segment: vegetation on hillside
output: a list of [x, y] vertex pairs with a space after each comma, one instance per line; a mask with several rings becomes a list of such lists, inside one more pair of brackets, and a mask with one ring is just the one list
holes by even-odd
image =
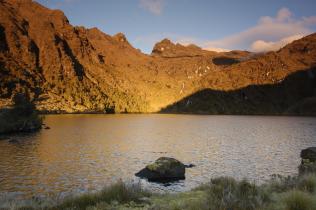
[[39, 115], [36, 109], [34, 104], [26, 94], [16, 94], [13, 98], [13, 103], [12, 107], [6, 108], [0, 110], [0, 134], [12, 133], [17, 132], [30, 132], [35, 131], [40, 129], [42, 125], [42, 119]]

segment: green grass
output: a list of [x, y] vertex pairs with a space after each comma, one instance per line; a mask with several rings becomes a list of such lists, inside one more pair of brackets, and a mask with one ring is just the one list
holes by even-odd
[[108, 187], [106, 187], [101, 191], [97, 193], [90, 193], [82, 195], [78, 197], [68, 198], [60, 204], [52, 209], [76, 209], [81, 210], [94, 206], [98, 204], [127, 204], [132, 202], [135, 203], [141, 203], [141, 199], [145, 197], [149, 197], [151, 194], [147, 191], [141, 188], [140, 184], [126, 184], [120, 181]]
[[315, 200], [315, 196], [313, 196], [305, 192], [304, 192], [297, 190], [291, 190], [293, 191], [288, 192], [284, 199], [285, 206], [287, 210], [314, 210], [316, 209]]
[[316, 191], [316, 176], [313, 174], [305, 174], [307, 175], [302, 175], [298, 180], [298, 181], [297, 185], [300, 190], [311, 193], [315, 193]]
[[208, 200], [209, 206], [211, 210], [223, 209], [246, 210], [259, 209], [263, 207], [268, 203], [269, 203], [269, 199], [268, 192], [262, 188], [256, 185], [245, 180], [237, 181], [232, 178], [226, 177], [221, 178], [213, 179], [208, 190]]
[[[154, 194], [145, 190], [138, 184], [126, 184], [121, 181], [105, 188], [99, 192], [95, 193], [88, 193], [73, 197], [69, 197], [61, 201], [47, 202], [33, 200], [27, 204], [21, 204], [14, 202], [3, 202], [0, 198], [0, 208], [9, 209], [33, 209], [56, 210], [70, 209], [77, 210], [99, 210], [103, 209], [128, 210], [126, 209], [143, 210], [316, 210], [316, 173], [309, 172], [293, 177], [274, 176], [271, 180], [262, 185], [257, 185], [246, 180], [239, 181], [229, 177], [221, 177], [213, 179], [208, 183], [203, 184], [198, 187], [187, 192], [175, 193]], [[2, 207], [1, 203], [8, 203]]]

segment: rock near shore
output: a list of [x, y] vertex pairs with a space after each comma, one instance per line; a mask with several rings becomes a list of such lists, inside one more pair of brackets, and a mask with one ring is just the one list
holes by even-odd
[[311, 173], [315, 173], [316, 171], [316, 147], [310, 147], [301, 151], [300, 157], [302, 158], [301, 165], [300, 163], [299, 169], [299, 173], [302, 174]]
[[163, 182], [174, 181], [178, 180], [185, 179], [185, 165], [179, 161], [173, 158], [165, 157], [161, 157], [158, 159], [153, 163], [148, 165], [137, 173], [135, 175], [141, 178], [145, 178], [151, 181]]
[[316, 147], [310, 147], [308, 148], [307, 148], [301, 151], [300, 157], [303, 159], [307, 159], [313, 162], [316, 161]]

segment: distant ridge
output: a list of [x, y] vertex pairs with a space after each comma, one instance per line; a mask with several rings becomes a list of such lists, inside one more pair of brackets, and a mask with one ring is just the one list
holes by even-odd
[[[29, 0], [1, 0], [0, 5], [0, 108], [8, 105], [13, 94], [19, 92], [26, 92], [36, 100], [37, 107], [43, 112], [67, 113], [82, 112], [133, 113], [146, 112], [175, 112], [237, 114], [278, 114], [282, 113], [307, 114], [311, 115], [313, 112], [306, 103], [314, 103], [311, 98], [315, 97], [316, 34], [312, 34], [294, 42], [275, 52], [270, 52], [260, 55], [254, 55], [247, 51], [217, 52], [207, 51], [193, 45], [185, 46], [173, 43], [169, 40], [165, 39], [155, 45], [151, 55], [147, 55], [134, 48], [128, 41], [124, 34], [120, 33], [113, 36], [108, 35], [96, 28], [87, 29], [83, 27], [72, 26], [62, 11], [48, 9], [36, 2]], [[235, 93], [245, 89], [248, 100], [238, 101], [238, 108], [230, 105], [237, 98], [225, 93]], [[205, 90], [216, 94], [223, 93], [220, 97], [209, 97], [201, 103], [205, 96]], [[190, 96], [192, 105], [190, 109], [183, 105]], [[283, 82], [292, 77], [290, 84], [283, 87]], [[242, 111], [236, 111], [243, 107], [250, 108]], [[214, 104], [225, 109], [214, 108]], [[297, 78], [292, 75], [303, 75]], [[259, 87], [270, 87], [263, 90]], [[281, 98], [290, 99], [285, 102]]]

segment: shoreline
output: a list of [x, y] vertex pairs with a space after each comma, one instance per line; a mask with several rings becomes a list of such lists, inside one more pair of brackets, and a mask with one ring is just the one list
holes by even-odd
[[213, 178], [210, 182], [202, 184], [190, 190], [181, 192], [171, 193], [155, 193], [144, 188], [138, 183], [127, 183], [119, 181], [105, 187], [100, 191], [75, 194], [69, 195], [65, 197], [52, 197], [42, 198], [39, 196], [31, 199], [19, 200], [12, 198], [0, 197], [0, 208], [4, 210], [19, 209], [45, 209], [49, 210], [76, 209], [125, 209], [145, 210], [148, 209], [167, 210], [180, 209], [188, 210], [199, 209], [204, 210], [208, 209], [213, 210], [232, 207], [238, 210], [243, 210], [247, 209], [252, 210], [276, 210], [297, 210], [291, 206], [303, 205], [304, 208], [297, 208], [301, 210], [313, 210], [316, 206], [316, 173], [304, 173], [296, 176], [288, 177], [284, 177], [276, 175], [262, 184], [256, 184], [245, 179], [237, 180], [231, 177], [221, 177]]
[[56, 111], [39, 111], [39, 114], [44, 116], [55, 115], [78, 115], [82, 114], [101, 115], [187, 115], [208, 116], [250, 116], [271, 117], [316, 117], [316, 113], [315, 115], [307, 114], [277, 114], [279, 113], [273, 114], [262, 114], [258, 113], [254, 114], [214, 114], [207, 113], [191, 112], [143, 112], [130, 112], [112, 113], [108, 113], [100, 111], [92, 111], [76, 112]]

